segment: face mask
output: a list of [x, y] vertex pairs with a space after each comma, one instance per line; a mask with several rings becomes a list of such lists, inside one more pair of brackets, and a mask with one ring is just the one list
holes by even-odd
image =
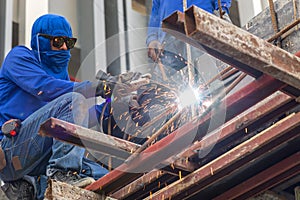
[[44, 70], [50, 75], [51, 75], [56, 78], [67, 80], [69, 80], [68, 71], [68, 66], [71, 56], [70, 51], [68, 50], [52, 50], [48, 51], [40, 52], [41, 63]]

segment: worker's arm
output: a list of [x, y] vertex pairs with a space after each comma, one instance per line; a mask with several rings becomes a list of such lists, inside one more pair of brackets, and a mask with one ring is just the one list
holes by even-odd
[[154, 61], [158, 60], [157, 59], [158, 53], [161, 51], [162, 47], [161, 43], [159, 40], [159, 35], [158, 37], [159, 31], [159, 30], [161, 27], [161, 14], [162, 16], [160, 5], [160, 0], [153, 0], [152, 3], [152, 9], [149, 22], [147, 35], [146, 44], [148, 48], [148, 57], [149, 57]]
[[146, 43], [147, 45], [148, 46], [151, 41], [158, 40], [158, 29], [159, 29], [161, 25], [161, 21], [160, 4], [160, 0], [153, 0], [152, 3], [152, 8], [149, 22], [148, 27]]
[[42, 101], [49, 102], [58, 97], [66, 93], [75, 91], [81, 93], [87, 98], [99, 95], [101, 96], [101, 84], [86, 81], [79, 83], [75, 83], [68, 80], [57, 79], [52, 76], [47, 74], [42, 68], [38, 60], [33, 56], [31, 51], [27, 48], [23, 46], [18, 46], [11, 51], [7, 56], [4, 62], [2, 70], [3, 76], [9, 80], [18, 87], [42, 100]]

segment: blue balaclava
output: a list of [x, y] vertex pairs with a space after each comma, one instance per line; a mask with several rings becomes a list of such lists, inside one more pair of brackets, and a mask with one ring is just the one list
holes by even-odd
[[72, 30], [69, 22], [63, 17], [58, 15], [52, 14], [47, 14], [38, 18], [34, 23], [32, 28], [31, 39], [31, 47], [35, 54], [38, 58], [41, 63], [41, 67], [50, 75], [56, 78], [67, 80], [69, 80], [68, 69], [68, 64], [70, 60], [71, 55], [69, 50], [51, 50], [51, 45], [50, 40], [37, 34], [41, 33], [53, 36], [63, 36], [72, 37]]

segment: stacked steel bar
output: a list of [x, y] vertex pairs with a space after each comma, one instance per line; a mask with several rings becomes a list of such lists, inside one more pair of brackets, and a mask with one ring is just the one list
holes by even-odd
[[[148, 196], [148, 199], [186, 199], [190, 198], [217, 199], [231, 198], [244, 199], [270, 188], [293, 176], [300, 174], [299, 163], [292, 160], [299, 160], [299, 154], [300, 148], [297, 144], [300, 140], [299, 132], [300, 128], [300, 122], [299, 113], [286, 116], [285, 112], [297, 106], [297, 102], [293, 98], [299, 94], [299, 69], [299, 59], [293, 55], [233, 25], [219, 19], [197, 8], [193, 7], [185, 13], [185, 25], [189, 38], [176, 35], [176, 31], [169, 31], [182, 39], [197, 47], [204, 47], [208, 53], [253, 76], [257, 79], [226, 99], [227, 114], [224, 126], [217, 127], [212, 134], [222, 131], [216, 145], [234, 145], [221, 155], [217, 154], [199, 162], [200, 166], [190, 173], [181, 177], [181, 174], [177, 175], [168, 186], [160, 184], [155, 187], [149, 183], [150, 190], [143, 188], [147, 194], [139, 194], [139, 198]], [[102, 178], [86, 188], [98, 192], [102, 192], [118, 199], [132, 199], [141, 187], [136, 186], [142, 182], [145, 186], [150, 181], [160, 180], [165, 174], [159, 174], [156, 179], [150, 174], [158, 171], [153, 172], [144, 176], [140, 173], [131, 173], [135, 170], [142, 168], [149, 171], [158, 167], [168, 159], [181, 162], [187, 157], [195, 155], [195, 150], [204, 147], [208, 147], [210, 142], [209, 137], [203, 137], [202, 133], [206, 131], [211, 117], [217, 114], [213, 112], [197, 121], [186, 124], [174, 132], [143, 151], [141, 155], [137, 157], [129, 163], [125, 163]], [[272, 126], [253, 135], [247, 134], [251, 127], [256, 130], [264, 124], [278, 118], [279, 115], [284, 115], [282, 120], [278, 121]], [[182, 146], [181, 140], [188, 136], [194, 129], [198, 130], [197, 141], [189, 146]], [[181, 32], [185, 32], [180, 27], [177, 19], [181, 20], [183, 16], [179, 16], [172, 25], [168, 20], [169, 26]], [[271, 95], [278, 90], [281, 90], [292, 97], [288, 97], [283, 94]], [[264, 103], [258, 103], [268, 97], [271, 98]], [[240, 185], [241, 181], [247, 182], [248, 186]], [[238, 137], [239, 143], [235, 142]], [[271, 162], [267, 165], [265, 161]], [[148, 177], [147, 181], [142, 179]]]

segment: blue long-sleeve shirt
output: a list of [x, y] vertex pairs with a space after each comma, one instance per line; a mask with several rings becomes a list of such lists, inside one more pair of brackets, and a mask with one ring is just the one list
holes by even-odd
[[[64, 17], [53, 14], [47, 14], [38, 18], [33, 24], [31, 38], [31, 49], [24, 46], [16, 46], [9, 52], [4, 61], [0, 70], [0, 127], [8, 120], [13, 119], [19, 119], [22, 121], [44, 105], [62, 95], [74, 91], [82, 94], [87, 98], [95, 96], [97, 84], [87, 81], [76, 83], [70, 81], [68, 71], [68, 65], [71, 55], [69, 50], [52, 50], [50, 39], [41, 36], [40, 33], [55, 36], [63, 36], [72, 37], [72, 32], [70, 24]], [[2, 139], [3, 135], [0, 128], [0, 140]]]
[[[24, 46], [18, 46], [11, 50], [4, 61], [0, 71], [0, 128], [8, 119], [19, 119], [22, 121], [35, 111], [56, 98], [66, 93], [74, 91], [80, 92], [87, 97], [91, 97], [95, 95], [95, 92], [91, 86], [91, 82], [87, 81], [79, 83], [75, 83], [68, 80], [58, 79], [47, 73], [43, 70], [37, 57], [33, 51]], [[3, 136], [0, 129], [0, 141]]]
[[[147, 46], [151, 41], [156, 40], [162, 42], [164, 38], [165, 34], [160, 28], [163, 19], [170, 15], [177, 10], [182, 11], [183, 11], [183, 0], [153, 0], [152, 3], [152, 9], [148, 28], [147, 41], [146, 39]], [[210, 13], [213, 13], [213, 11], [218, 9], [218, 0], [187, 0], [187, 7], [194, 5]], [[231, 0], [221, 0], [221, 4], [223, 9], [228, 13], [231, 5]]]

